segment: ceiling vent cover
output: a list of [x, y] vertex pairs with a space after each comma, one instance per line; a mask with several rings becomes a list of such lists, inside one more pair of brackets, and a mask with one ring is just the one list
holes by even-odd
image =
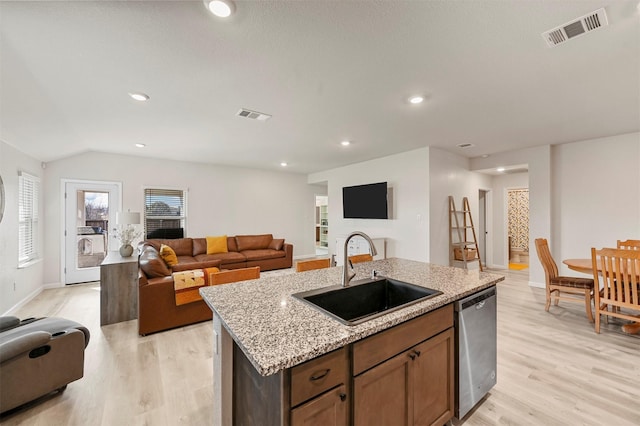
[[272, 117], [271, 116], [271, 115], [263, 113], [242, 108], [236, 115], [242, 117], [263, 121], [265, 121]]
[[542, 35], [549, 47], [553, 47], [557, 45], [565, 42], [573, 38], [580, 36], [597, 29], [609, 25], [604, 7], [591, 13], [553, 29], [543, 33]]

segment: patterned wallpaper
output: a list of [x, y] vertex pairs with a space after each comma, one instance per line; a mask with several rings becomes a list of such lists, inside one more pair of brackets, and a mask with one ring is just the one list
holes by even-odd
[[511, 239], [511, 247], [523, 249], [528, 252], [529, 242], [529, 189], [508, 190], [508, 205], [507, 209], [508, 219], [508, 235]]

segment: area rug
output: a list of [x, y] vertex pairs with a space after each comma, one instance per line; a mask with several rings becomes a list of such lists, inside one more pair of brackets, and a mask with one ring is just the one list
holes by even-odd
[[529, 265], [527, 264], [521, 264], [513, 263], [509, 263], [509, 269], [514, 270], [521, 270], [528, 269]]

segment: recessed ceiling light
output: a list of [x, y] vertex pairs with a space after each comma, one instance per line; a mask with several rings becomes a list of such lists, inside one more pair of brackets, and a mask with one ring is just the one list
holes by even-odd
[[135, 146], [139, 148], [143, 148], [146, 147], [146, 144], [140, 143], [136, 143]]
[[149, 96], [143, 93], [135, 92], [131, 92], [133, 93], [129, 93], [130, 97], [138, 101], [147, 101], [149, 98]]
[[282, 162], [279, 164], [283, 167], [285, 167], [289, 164], [286, 162]]
[[408, 99], [411, 104], [419, 104], [423, 102], [424, 101], [424, 97], [419, 95], [414, 95], [416, 96], [412, 96]]
[[345, 140], [341, 142], [341, 145], [347, 147], [345, 146], [349, 146], [351, 143], [350, 141], [346, 140]]
[[491, 155], [487, 154], [483, 154], [482, 156], [481, 154], [481, 158], [487, 158]]
[[210, 12], [219, 17], [226, 18], [230, 16], [235, 10], [235, 3], [231, 0], [204, 0], [205, 5]]
[[499, 167], [495, 170], [498, 172], [504, 172], [505, 170], [505, 168], [503, 167]]

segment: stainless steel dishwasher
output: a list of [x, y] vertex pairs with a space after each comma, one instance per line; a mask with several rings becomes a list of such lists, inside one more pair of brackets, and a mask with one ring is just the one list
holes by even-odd
[[497, 344], [496, 286], [475, 293], [455, 303], [456, 319], [456, 391], [455, 414], [458, 419], [462, 419], [486, 394], [496, 383]]

